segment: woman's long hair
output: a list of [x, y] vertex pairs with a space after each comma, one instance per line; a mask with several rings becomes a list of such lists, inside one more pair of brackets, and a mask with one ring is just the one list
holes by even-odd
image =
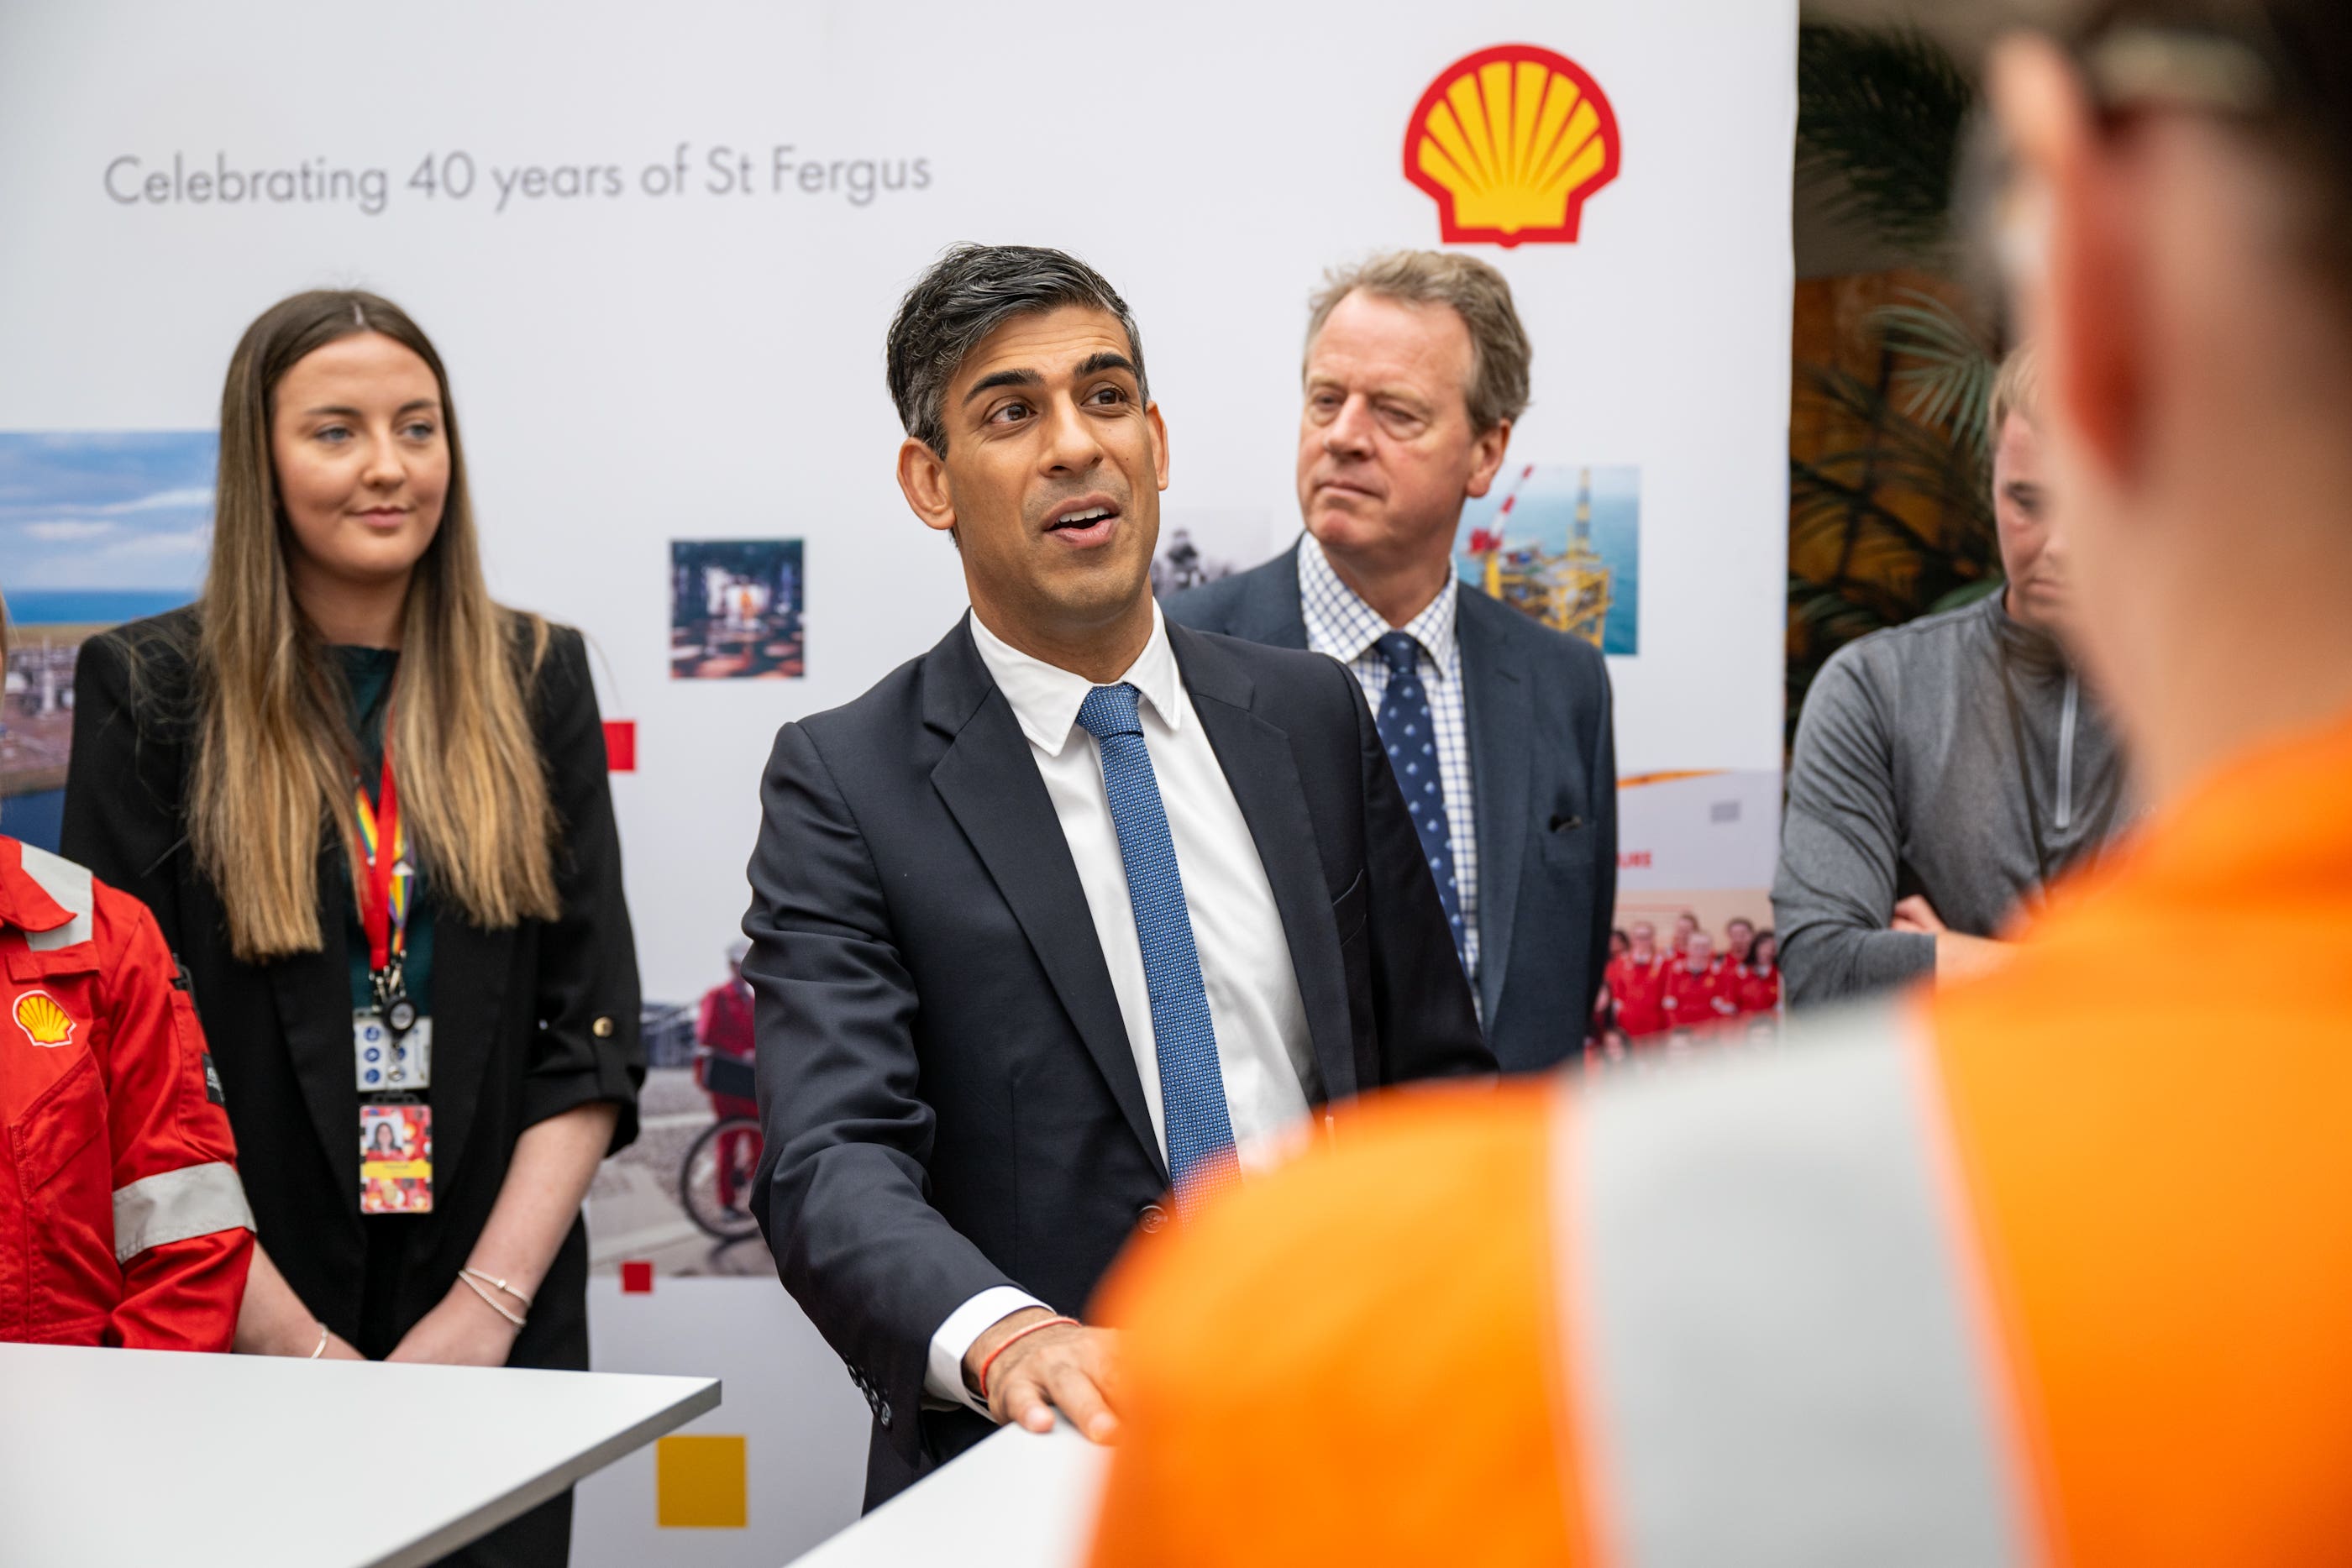
[[188, 826], [197, 865], [221, 893], [234, 953], [250, 963], [321, 948], [319, 867], [323, 834], [331, 830], [352, 862], [353, 888], [362, 885], [352, 789], [357, 762], [344, 679], [293, 596], [286, 552], [296, 548], [278, 495], [270, 438], [275, 391], [285, 373], [308, 354], [342, 338], [375, 331], [414, 350], [431, 368], [438, 387], [451, 467], [439, 530], [415, 567], [406, 598], [389, 723], [396, 785], [413, 852], [429, 872], [435, 894], [488, 929], [558, 915], [552, 863], [555, 816], [525, 698], [548, 642], [545, 623], [494, 605], [484, 581], [448, 375], [427, 337], [397, 306], [367, 292], [314, 290], [281, 301], [251, 324], [232, 358], [223, 395], [215, 530], [197, 633], [198, 743]]

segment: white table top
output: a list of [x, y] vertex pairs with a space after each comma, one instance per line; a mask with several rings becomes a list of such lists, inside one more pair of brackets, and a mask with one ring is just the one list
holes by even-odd
[[1077, 1568], [1090, 1542], [1095, 1511], [1110, 1452], [1088, 1442], [1065, 1421], [1046, 1436], [1008, 1427], [797, 1561], [792, 1568], [897, 1568], [914, 1563], [954, 1563], [958, 1568]]
[[406, 1568], [433, 1560], [562, 1491], [582, 1478], [718, 1405], [720, 1385], [707, 1379], [0, 1344], [0, 1558], [50, 1568], [168, 1563], [176, 1568]]

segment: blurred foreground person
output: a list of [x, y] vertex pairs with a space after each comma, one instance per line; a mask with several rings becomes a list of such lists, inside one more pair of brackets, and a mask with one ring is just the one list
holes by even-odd
[[[219, 1352], [229, 1349], [253, 1250], [252, 1224], [212, 1062], [177, 968], [150, 912], [78, 865], [0, 834], [0, 1342]], [[6, 663], [5, 608], [0, 606], [0, 670]]]
[[[2000, 204], [2002, 257], [2046, 361], [2043, 424], [2075, 554], [2081, 646], [2114, 705], [2157, 813], [2135, 843], [2059, 893], [1996, 974], [1828, 1024], [1783, 1051], [1727, 1053], [1572, 1092], [1560, 1083], [1367, 1109], [1341, 1121], [1332, 1145], [1115, 1275], [1108, 1316], [1129, 1326], [1125, 1412], [1096, 1554], [1101, 1563], [2287, 1563], [2352, 1560], [2352, 1004], [2342, 987], [2242, 987], [2215, 977], [2271, 973], [2287, 948], [2319, 972], [2352, 976], [2352, 8], [2332, 0], [2114, 6], [2070, 53], [2040, 37], [2007, 42], [1992, 61], [1999, 119], [2019, 163]], [[2196, 970], [2150, 973], [2149, 953], [2197, 951]]]
[[1889, 989], [1921, 976], [1959, 979], [1998, 962], [2002, 946], [1994, 938], [2065, 869], [2092, 859], [2126, 820], [2126, 768], [2112, 727], [2060, 642], [2074, 597], [2073, 552], [2052, 520], [2035, 350], [2023, 346], [2002, 363], [1990, 400], [1993, 504], [2004, 587], [1967, 607], [1875, 632], [1838, 651], [1808, 693], [1793, 749], [1782, 848], [1773, 894], [1792, 1003], [1815, 1004]]

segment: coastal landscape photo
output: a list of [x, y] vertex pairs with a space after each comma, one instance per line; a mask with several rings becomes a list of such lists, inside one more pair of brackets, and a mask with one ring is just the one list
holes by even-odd
[[107, 628], [170, 610], [193, 600], [200, 585], [209, 542], [217, 441], [211, 431], [0, 434], [0, 597], [5, 597], [11, 630], [4, 681], [0, 681], [0, 831], [45, 848], [56, 848], [71, 737], [73, 678], [81, 643]]

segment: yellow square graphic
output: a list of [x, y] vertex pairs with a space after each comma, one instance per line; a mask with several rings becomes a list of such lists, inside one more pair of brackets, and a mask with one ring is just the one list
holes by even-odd
[[665, 1437], [656, 1442], [657, 1524], [663, 1528], [744, 1529], [747, 1525], [747, 1473], [745, 1437], [693, 1435]]

